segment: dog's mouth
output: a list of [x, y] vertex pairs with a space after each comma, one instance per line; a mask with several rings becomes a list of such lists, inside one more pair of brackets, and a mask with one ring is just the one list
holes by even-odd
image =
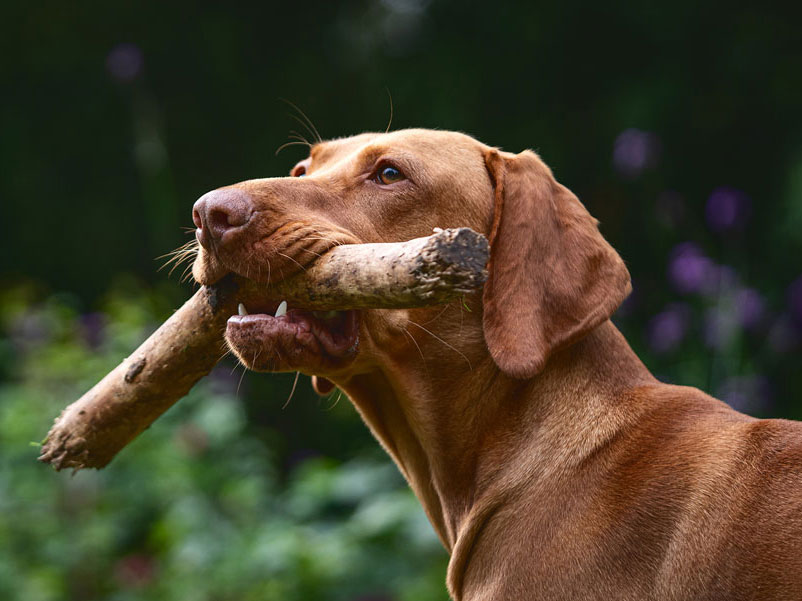
[[276, 302], [264, 302], [250, 300], [239, 303], [238, 314], [228, 318], [225, 336], [228, 345], [247, 368], [256, 371], [300, 371], [311, 374], [318, 373], [329, 373], [348, 364], [356, 356], [359, 340], [359, 312], [355, 310], [337, 311], [316, 311], [289, 306], [286, 301]]
[[319, 311], [305, 306], [300, 302], [295, 305], [268, 297], [270, 284], [276, 278], [283, 280], [294, 275], [327, 251], [344, 237], [313, 237], [310, 245], [297, 246], [311, 230], [291, 224], [261, 241], [260, 253], [250, 249], [250, 254], [242, 260], [236, 260], [242, 250], [250, 247], [246, 244], [229, 239], [228, 250], [221, 256], [222, 248], [201, 248], [193, 266], [193, 275], [200, 284], [209, 285], [229, 276], [248, 282], [240, 291], [241, 296], [237, 314], [230, 317], [227, 323], [225, 336], [228, 346], [246, 367], [252, 370], [269, 372], [298, 371], [309, 374], [331, 374], [348, 365], [358, 352], [360, 313], [353, 310]]

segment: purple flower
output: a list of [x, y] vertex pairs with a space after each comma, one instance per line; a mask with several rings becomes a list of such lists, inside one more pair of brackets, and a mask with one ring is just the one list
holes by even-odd
[[675, 350], [685, 337], [690, 319], [690, 311], [687, 305], [680, 303], [675, 303], [667, 306], [664, 310], [653, 317], [649, 323], [647, 329], [648, 344], [655, 353], [665, 353]]
[[106, 67], [109, 73], [113, 78], [122, 83], [129, 83], [138, 77], [143, 66], [143, 55], [141, 49], [136, 45], [129, 43], [121, 43], [114, 47], [108, 54], [106, 58]]
[[714, 231], [721, 232], [743, 229], [751, 213], [751, 202], [747, 195], [741, 191], [731, 187], [719, 187], [714, 190], [708, 199], [706, 207], [706, 217], [708, 224]]
[[614, 142], [613, 161], [615, 169], [623, 176], [631, 179], [637, 177], [644, 169], [652, 167], [657, 163], [660, 152], [660, 141], [654, 133], [640, 130], [635, 128], [629, 128], [620, 133]]
[[700, 292], [709, 292], [711, 286], [715, 287], [717, 283], [717, 271], [715, 263], [702, 253], [701, 249], [693, 243], [687, 242], [675, 247], [671, 254], [669, 261], [668, 273], [669, 279], [677, 291], [684, 294]]

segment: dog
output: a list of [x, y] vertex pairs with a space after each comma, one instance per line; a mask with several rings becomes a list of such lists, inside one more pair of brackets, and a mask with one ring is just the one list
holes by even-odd
[[199, 284], [211, 284], [230, 272], [263, 282], [289, 277], [338, 244], [402, 241], [430, 234], [434, 228], [467, 227], [486, 234], [490, 242], [489, 276], [482, 293], [445, 306], [415, 309], [314, 312], [280, 303], [280, 299], [245, 298], [226, 326], [227, 344], [245, 366], [256, 371], [299, 371], [310, 375], [319, 394], [341, 387], [409, 483], [450, 556], [446, 585], [454, 601], [585, 600], [802, 600], [802, 424], [750, 418], [694, 388], [663, 384], [654, 378], [609, 319], [631, 290], [629, 273], [622, 259], [600, 234], [597, 222], [534, 152], [508, 153], [455, 132], [412, 129], [316, 143], [288, 177], [250, 180], [210, 192], [198, 200], [192, 212], [200, 247], [192, 271]]

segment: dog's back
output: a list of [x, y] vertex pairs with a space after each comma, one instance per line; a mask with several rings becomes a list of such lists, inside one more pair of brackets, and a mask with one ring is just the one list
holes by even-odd
[[647, 407], [639, 419], [571, 472], [560, 473], [521, 489], [487, 521], [470, 563], [470, 570], [464, 584], [467, 599], [523, 599], [520, 590], [537, 591], [537, 599], [726, 600], [802, 600], [802, 424], [785, 420], [757, 420], [739, 413], [697, 389], [659, 384], [638, 389], [632, 402]]

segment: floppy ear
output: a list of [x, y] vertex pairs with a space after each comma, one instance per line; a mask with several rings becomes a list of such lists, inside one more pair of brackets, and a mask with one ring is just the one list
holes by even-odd
[[596, 221], [568, 189], [556, 182], [549, 168], [531, 150], [514, 155], [493, 149], [485, 154], [486, 165], [495, 187], [494, 212], [490, 236], [489, 277], [483, 292], [483, 330], [492, 357], [501, 370], [515, 378], [533, 377], [543, 368], [551, 354], [571, 344], [610, 317], [631, 290], [629, 274], [621, 258], [599, 233]]

